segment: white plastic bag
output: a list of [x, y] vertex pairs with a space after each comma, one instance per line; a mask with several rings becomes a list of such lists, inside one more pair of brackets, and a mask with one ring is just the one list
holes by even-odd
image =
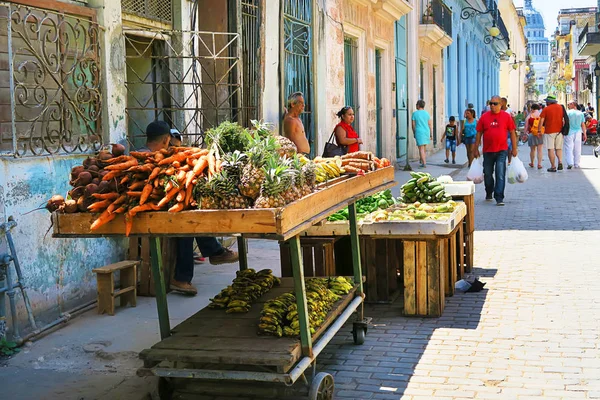
[[472, 163], [467, 174], [467, 180], [471, 181], [476, 184], [481, 184], [484, 180], [484, 176], [482, 163], [480, 158], [477, 158], [472, 161]]
[[512, 161], [509, 167], [508, 166], [507, 177], [508, 183], [512, 184], [517, 183], [523, 183], [528, 180], [528, 175], [527, 171], [522, 162], [518, 157], [513, 157]]

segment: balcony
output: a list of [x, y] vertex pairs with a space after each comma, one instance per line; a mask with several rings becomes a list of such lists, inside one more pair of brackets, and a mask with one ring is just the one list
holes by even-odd
[[579, 37], [578, 42], [578, 54], [581, 56], [594, 56], [600, 52], [600, 33], [596, 27], [590, 27], [589, 24], [586, 24]]
[[441, 49], [448, 47], [452, 42], [452, 12], [449, 7], [448, 8], [442, 0], [430, 0], [423, 9], [424, 10], [419, 28], [419, 37], [425, 44], [437, 46]]
[[404, 15], [408, 13], [413, 10], [413, 7], [408, 0], [375, 0], [373, 5], [373, 9], [376, 14], [385, 20], [389, 22], [393, 22], [399, 19]]

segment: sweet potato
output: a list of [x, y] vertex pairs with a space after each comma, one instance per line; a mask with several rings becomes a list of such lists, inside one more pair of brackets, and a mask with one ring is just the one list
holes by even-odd
[[374, 155], [370, 152], [366, 151], [356, 151], [358, 152], [348, 153], [345, 155], [341, 156], [342, 159], [347, 159], [352, 158], [365, 160], [369, 161], [372, 160], [373, 156]]

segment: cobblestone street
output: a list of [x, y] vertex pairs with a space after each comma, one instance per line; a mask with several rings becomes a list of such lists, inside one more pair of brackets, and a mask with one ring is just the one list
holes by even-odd
[[[365, 344], [359, 348], [351, 343], [351, 336], [338, 336], [321, 359], [321, 369], [335, 372], [337, 398], [360, 399], [519, 399], [538, 398], [551, 399], [600, 398], [600, 315], [597, 310], [600, 304], [600, 271], [596, 243], [600, 230], [598, 203], [600, 188], [599, 162], [587, 147], [582, 169], [552, 173], [527, 168], [530, 174], [527, 184], [506, 185], [506, 207], [496, 207], [494, 202], [485, 202], [483, 185], [477, 185], [476, 200], [475, 272], [488, 285], [479, 293], [457, 294], [447, 300], [444, 316], [438, 319], [403, 318], [399, 306], [370, 306], [365, 314], [374, 317], [374, 326], [368, 333]], [[461, 180], [466, 177], [466, 168], [454, 179]]]

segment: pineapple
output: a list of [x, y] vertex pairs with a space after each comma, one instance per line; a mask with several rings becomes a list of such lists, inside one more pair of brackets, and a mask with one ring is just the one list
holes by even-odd
[[289, 171], [292, 175], [292, 183], [289, 187], [284, 194], [287, 204], [301, 198], [304, 196], [302, 189], [305, 184], [305, 179], [302, 173], [302, 163], [299, 157], [296, 155], [288, 161], [287, 160], [285, 165], [289, 164], [290, 171]]
[[276, 208], [285, 206], [285, 201], [282, 195], [286, 188], [286, 184], [290, 185], [290, 175], [286, 172], [287, 167], [280, 165], [278, 165], [273, 168], [267, 168], [266, 166], [264, 170], [265, 176], [260, 195], [256, 200], [254, 204], [254, 208]]
[[224, 156], [224, 160], [222, 164], [222, 169], [228, 173], [229, 177], [230, 177], [238, 182], [241, 176], [242, 170], [248, 158], [247, 155], [236, 150], [232, 153], [228, 153]]
[[302, 170], [302, 174], [304, 177], [305, 185], [303, 189], [304, 196], [310, 194], [314, 189], [316, 185], [316, 167], [314, 162], [308, 161], [303, 165]]
[[239, 209], [248, 208], [249, 204], [248, 199], [240, 194], [237, 187], [238, 181], [237, 177], [231, 177], [226, 170], [222, 170], [214, 175], [208, 183], [208, 185], [218, 200], [219, 208], [226, 209]]
[[289, 139], [285, 137], [281, 136], [275, 136], [275, 138], [280, 147], [277, 151], [282, 158], [284, 157], [291, 158], [295, 156], [297, 152], [297, 148], [295, 144]]
[[241, 194], [254, 200], [259, 196], [262, 183], [265, 178], [265, 173], [262, 168], [267, 160], [277, 148], [277, 143], [271, 135], [263, 139], [259, 138], [250, 138], [250, 148], [247, 152], [249, 162], [243, 167], [239, 189]]
[[203, 209], [219, 209], [220, 205], [218, 200], [215, 195], [208, 181], [205, 177], [200, 177], [197, 182], [196, 186], [194, 188], [194, 196], [198, 204], [198, 208]]

